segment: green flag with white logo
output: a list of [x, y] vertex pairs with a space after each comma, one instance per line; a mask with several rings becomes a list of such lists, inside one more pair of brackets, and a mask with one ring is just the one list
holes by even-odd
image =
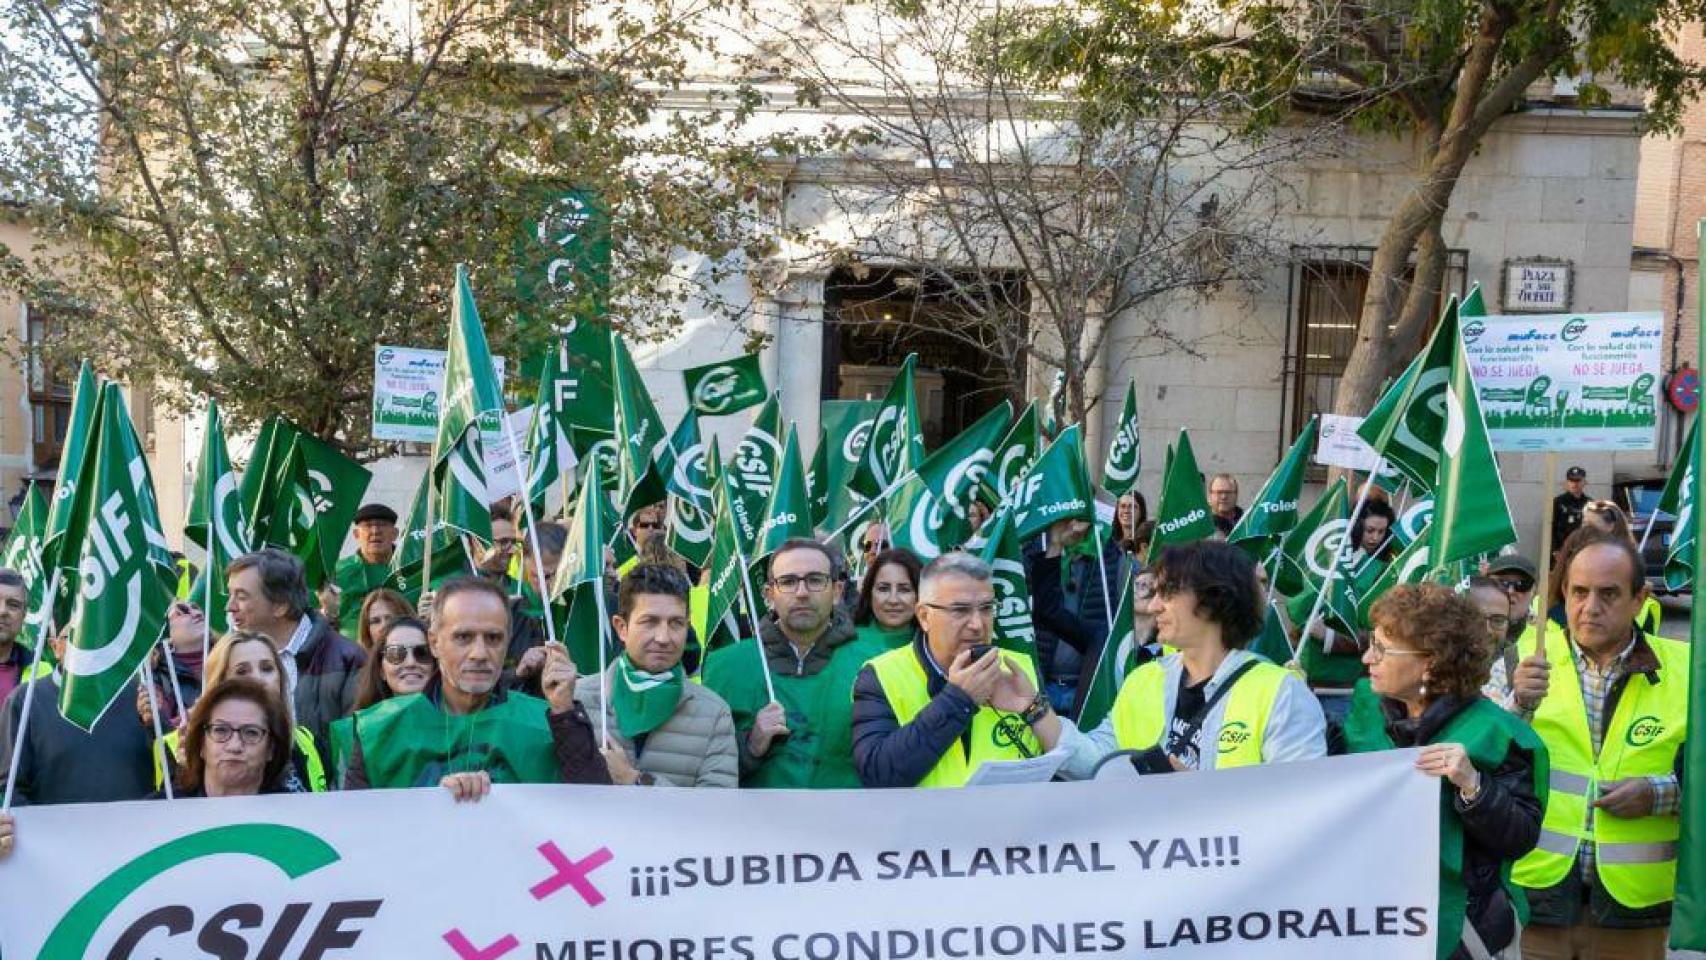
[[1683, 444], [1668, 475], [1656, 507], [1657, 512], [1668, 514], [1674, 517], [1678, 514], [1686, 494], [1685, 489], [1689, 464], [1692, 460], [1697, 437], [1699, 417], [1691, 421]]
[[1356, 624], [1359, 629], [1372, 629], [1373, 625], [1369, 615], [1374, 602], [1395, 586], [1422, 582], [1432, 578], [1437, 570], [1430, 561], [1431, 544], [1430, 529], [1424, 529], [1421, 534], [1380, 569], [1378, 578], [1356, 594]]
[[996, 646], [1030, 658], [1033, 667], [1038, 667], [1035, 630], [1032, 620], [1032, 604], [1025, 568], [1023, 550], [1024, 537], [1019, 534], [1014, 525], [1011, 505], [1003, 505], [986, 523], [988, 535], [979, 557], [991, 567], [995, 608], [992, 640]]
[[1036, 404], [1032, 402], [1027, 405], [996, 446], [995, 461], [982, 482], [982, 496], [986, 503], [993, 505], [1009, 500], [1021, 479], [1042, 453], [1043, 443]]
[[17, 636], [17, 641], [31, 651], [38, 650], [46, 611], [43, 605], [47, 583], [47, 578], [41, 555], [41, 547], [47, 524], [48, 503], [40, 485], [32, 482], [28, 486], [24, 504], [0, 554], [0, 565], [19, 574], [27, 585], [26, 620]]
[[1319, 419], [1312, 417], [1230, 534], [1227, 541], [1242, 548], [1254, 559], [1260, 561], [1266, 558], [1282, 537], [1297, 523], [1299, 501], [1310, 464], [1310, 458], [1317, 442]]
[[191, 587], [190, 599], [203, 608], [211, 634], [223, 634], [227, 629], [225, 570], [232, 560], [253, 548], [244, 520], [237, 476], [229, 458], [221, 417], [216, 402], [209, 400], [190, 507], [184, 531], [186, 538], [204, 548], [205, 558], [201, 576], [206, 579]]
[[1163, 480], [1162, 494], [1148, 556], [1149, 563], [1154, 563], [1166, 546], [1200, 541], [1212, 537], [1215, 530], [1202, 478], [1187, 431], [1181, 429], [1178, 441], [1171, 449]]
[[596, 471], [591, 471], [583, 482], [569, 526], [567, 539], [550, 593], [553, 600], [564, 595], [583, 583], [601, 583], [605, 564], [604, 550], [613, 541], [614, 527], [610, 510], [610, 500], [603, 488]]
[[1461, 352], [1457, 318], [1457, 300], [1452, 297], [1426, 348], [1388, 389], [1359, 427], [1357, 434], [1422, 492], [1432, 492], [1439, 475], [1440, 451], [1447, 429], [1447, 384], [1451, 377], [1453, 354]]
[[1081, 428], [1076, 424], [1061, 433], [1014, 488], [1011, 509], [1013, 533], [1021, 540], [1027, 539], [1058, 521], [1072, 519], [1095, 522], [1094, 493], [1084, 459]]
[[1665, 579], [1667, 587], [1673, 590], [1687, 589], [1694, 581], [1698, 521], [1696, 515], [1698, 488], [1695, 473], [1696, 456], [1679, 459], [1676, 466], [1681, 478], [1678, 484], [1678, 501], [1674, 512], [1675, 520], [1665, 562]]
[[434, 495], [430, 486], [434, 475], [429, 470], [422, 475], [400, 530], [398, 542], [393, 554], [386, 584], [416, 604], [424, 591], [452, 577], [473, 573], [474, 568], [462, 536], [440, 515], [433, 518], [433, 545], [431, 553], [432, 570], [426, 572], [427, 512], [428, 498]]
[[731, 515], [743, 554], [750, 554], [757, 542], [765, 511], [775, 485], [777, 469], [781, 455], [782, 426], [778, 397], [772, 395], [740, 440], [729, 463], [723, 466], [721, 476], [728, 489]]
[[1128, 382], [1123, 409], [1111, 442], [1103, 470], [1102, 488], [1117, 498], [1129, 491], [1136, 484], [1141, 464], [1137, 396], [1135, 379]]
[[715, 645], [712, 641], [719, 632], [730, 635], [730, 639], [739, 639], [738, 630], [726, 625], [733, 620], [735, 611], [741, 604], [747, 565], [731, 507], [731, 500], [726, 482], [718, 482], [713, 489], [715, 512], [710, 559], [711, 576], [708, 584], [707, 631], [714, 636], [702, 638], [707, 651]]
[[1005, 400], [921, 462], [914, 477], [904, 483], [888, 501], [885, 518], [894, 545], [911, 550], [921, 559], [927, 561], [963, 543], [971, 537], [970, 505], [975, 499], [995, 456], [995, 447], [1010, 425], [1011, 405]]
[[749, 559], [752, 564], [761, 564], [791, 538], [810, 538], [814, 535], [809, 494], [796, 432], [791, 429], [787, 435], [770, 497], [766, 504], [755, 547]]
[[667, 436], [663, 421], [625, 344], [612, 333], [612, 355], [614, 360], [615, 418], [617, 430], [618, 476], [617, 501], [622, 507], [622, 514], [625, 519], [642, 508], [663, 501], [666, 495], [664, 479], [653, 463], [659, 447], [664, 444]]
[[826, 511], [818, 525], [827, 530], [840, 529], [860, 503], [849, 485], [861, 459], [868, 439], [882, 408], [881, 400], [833, 400], [822, 403], [820, 414], [823, 435], [827, 443], [823, 455], [826, 476], [821, 480], [828, 493]]
[[371, 473], [332, 445], [306, 433], [278, 415], [263, 422], [256, 446], [238, 487], [242, 521], [252, 546], [274, 545], [302, 559], [310, 590], [317, 588], [334, 570], [350, 525], [371, 480]]
[[1094, 730], [1109, 713], [1127, 676], [1137, 667], [1141, 643], [1136, 630], [1135, 612], [1136, 608], [1135, 577], [1126, 577], [1110, 634], [1102, 649], [1077, 721], [1082, 730]]
[[570, 459], [573, 449], [570, 431], [573, 424], [569, 407], [575, 390], [566, 337], [559, 337], [546, 351], [540, 365], [540, 377], [533, 411], [524, 445], [529, 471], [526, 481], [527, 495], [536, 516], [547, 515], [547, 498], [552, 490], [562, 490], [566, 502], [568, 494], [565, 479], [570, 475]]
[[1517, 539], [1496, 456], [1492, 448], [1470, 362], [1458, 332], [1458, 311], [1448, 306], [1445, 318], [1434, 337], [1448, 346], [1443, 426], [1439, 436], [1438, 472], [1430, 487], [1435, 503], [1432, 523], [1430, 563], [1436, 567], [1498, 551]]
[[1342, 476], [1334, 481], [1316, 503], [1281, 540], [1281, 560], [1275, 585], [1279, 593], [1294, 597], [1312, 589], [1326, 578], [1350, 534], [1350, 508], [1344, 480]]
[[823, 527], [829, 516], [832, 496], [830, 484], [830, 462], [832, 445], [829, 441], [826, 428], [821, 423], [812, 459], [807, 471], [807, 484], [814, 527]]
[[971, 532], [969, 523], [953, 514], [945, 501], [925, 484], [919, 476], [915, 475], [905, 481], [890, 496], [881, 515], [889, 530], [889, 542], [892, 547], [909, 550], [922, 561], [926, 563], [969, 538]]
[[52, 595], [44, 588], [43, 602], [52, 606], [37, 612], [38, 623], [63, 624], [68, 616], [77, 574], [76, 565], [78, 545], [65, 543], [71, 520], [70, 509], [84, 461], [91, 454], [96, 411], [101, 395], [101, 388], [90, 364], [85, 360], [80, 368], [73, 394], [70, 416], [60, 457], [40, 549], [42, 566], [51, 587], [56, 587]]
[[1397, 518], [1397, 522], [1392, 530], [1392, 536], [1400, 547], [1406, 547], [1415, 542], [1424, 535], [1433, 518], [1434, 501], [1432, 496], [1423, 496], [1412, 501]]
[[749, 354], [739, 357], [684, 370], [683, 376], [690, 407], [703, 415], [711, 416], [732, 414], [763, 403], [769, 395], [761, 367], [759, 354]]
[[173, 601], [176, 573], [160, 523], [152, 478], [117, 385], [104, 385], [91, 439], [95, 446], [83, 464], [66, 533], [68, 549], [76, 549], [79, 577], [70, 617], [58, 708], [67, 721], [88, 732], [125, 688], [165, 629], [167, 611]]
[[858, 466], [850, 480], [851, 488], [867, 501], [876, 499], [917, 467], [924, 457], [924, 449], [915, 396], [914, 375], [917, 359], [916, 354], [908, 354], [886, 396], [863, 452]]
[[696, 413], [689, 411], [671, 438], [672, 464], [666, 479], [669, 512], [668, 543], [671, 549], [694, 567], [703, 567], [709, 558], [714, 521], [714, 499], [712, 493], [718, 467], [718, 451], [715, 436], [707, 444], [701, 437]]
[[485, 436], [497, 436], [501, 428], [498, 418], [505, 414], [501, 389], [469, 282], [466, 267], [458, 264], [449, 334], [439, 427], [433, 446], [436, 502], [434, 513], [455, 529], [488, 543], [492, 538], [487, 490], [490, 485], [485, 470]]

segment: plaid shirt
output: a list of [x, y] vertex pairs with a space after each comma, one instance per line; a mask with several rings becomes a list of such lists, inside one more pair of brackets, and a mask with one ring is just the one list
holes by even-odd
[[[1593, 754], [1597, 758], [1602, 745], [1605, 713], [1611, 693], [1627, 670], [1628, 661], [1641, 638], [1639, 629], [1629, 643], [1603, 670], [1571, 641], [1571, 658], [1575, 666], [1586, 712]], [[1502, 659], [1495, 659], [1484, 694], [1525, 720], [1532, 720], [1533, 711], [1522, 709], [1517, 703]], [[1652, 816], [1673, 816], [1679, 812], [1680, 791], [1676, 774], [1648, 776], [1654, 792]], [[1578, 846], [1578, 859], [1585, 879], [1591, 882], [1596, 878], [1595, 849], [1593, 842], [1584, 842]], [[1590, 839], [1594, 836], [1594, 820], [1596, 809], [1589, 803], [1583, 837]]]

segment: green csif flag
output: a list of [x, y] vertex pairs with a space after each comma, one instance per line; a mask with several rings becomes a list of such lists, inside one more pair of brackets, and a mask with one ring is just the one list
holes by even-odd
[[1141, 464], [1136, 380], [1130, 380], [1128, 384], [1123, 409], [1111, 442], [1103, 470], [1102, 488], [1117, 498], [1125, 494], [1136, 484]]
[[0, 565], [19, 574], [27, 584], [26, 619], [16, 639], [27, 649], [34, 651], [39, 647], [45, 612], [43, 605], [47, 583], [46, 573], [42, 563], [41, 548], [47, 522], [48, 503], [40, 485], [32, 482], [28, 486], [23, 506], [0, 554]]
[[485, 435], [496, 436], [501, 428], [497, 420], [505, 414], [501, 389], [467, 275], [466, 266], [457, 265], [439, 424], [433, 447], [434, 495], [434, 517], [442, 517], [452, 528], [486, 543], [492, 540], [485, 468]]
[[1166, 546], [1200, 541], [1213, 536], [1215, 531], [1201, 475], [1187, 431], [1181, 429], [1178, 442], [1170, 451], [1163, 479], [1162, 493], [1148, 557], [1151, 564]]
[[671, 438], [672, 464], [666, 478], [668, 496], [668, 546], [694, 567], [703, 567], [709, 558], [714, 519], [712, 490], [718, 463], [718, 451], [715, 436], [707, 445], [700, 436], [697, 414], [689, 410]]
[[595, 471], [589, 473], [580, 490], [569, 528], [567, 539], [550, 592], [551, 600], [560, 597], [582, 584], [602, 582], [605, 560], [604, 551], [614, 538], [615, 531], [610, 512], [610, 501]]
[[1010, 500], [1020, 481], [1044, 450], [1037, 406], [1033, 402], [1028, 404], [995, 447], [995, 459], [982, 484], [981, 497], [992, 505]]
[[1438, 472], [1431, 485], [1434, 501], [1429, 561], [1435, 568], [1498, 551], [1517, 539], [1497, 459], [1491, 444], [1471, 366], [1458, 331], [1458, 312], [1449, 305], [1443, 322], [1433, 335], [1449, 347], [1444, 402], [1444, 424], [1439, 439]]
[[354, 516], [371, 480], [371, 473], [332, 445], [302, 431], [276, 414], [263, 423], [257, 442], [238, 488], [244, 527], [253, 546], [273, 545], [301, 558], [311, 590], [332, 573]]
[[822, 403], [820, 414], [823, 432], [828, 444], [823, 453], [825, 475], [821, 481], [828, 492], [825, 515], [819, 520], [819, 526], [827, 530], [839, 529], [859, 506], [856, 496], [851, 490], [850, 481], [864, 453], [864, 448], [882, 408], [882, 402], [873, 400], [832, 400]]
[[95, 416], [101, 396], [101, 388], [90, 364], [85, 360], [81, 365], [73, 394], [71, 410], [40, 546], [42, 567], [48, 579], [48, 588], [43, 588], [42, 601], [46, 606], [37, 612], [37, 621], [45, 626], [63, 624], [69, 614], [73, 590], [77, 577], [77, 545], [66, 540], [71, 520], [70, 510], [84, 462], [93, 448]]
[[244, 519], [237, 475], [229, 458], [222, 420], [216, 402], [209, 400], [192, 497], [184, 532], [187, 539], [201, 546], [205, 552], [201, 580], [191, 588], [190, 600], [203, 608], [211, 634], [223, 634], [227, 629], [225, 570], [233, 560], [253, 548]]
[[763, 403], [769, 395], [761, 367], [759, 354], [749, 354], [739, 357], [699, 366], [682, 371], [690, 407], [701, 414], [708, 416], [732, 414]]
[[1673, 473], [1680, 473], [1681, 477], [1677, 484], [1677, 501], [1674, 512], [1675, 518], [1665, 564], [1664, 575], [1667, 587], [1673, 590], [1686, 589], [1695, 582], [1697, 571], [1698, 533], [1697, 507], [1699, 492], [1697, 478], [1696, 456], [1690, 456], [1686, 461], [1679, 460]]
[[612, 333], [612, 355], [614, 359], [615, 419], [617, 434], [618, 476], [617, 502], [621, 505], [624, 519], [641, 509], [664, 500], [666, 496], [664, 476], [654, 464], [659, 447], [666, 444], [667, 434], [663, 421], [625, 344]]
[[[1678, 813], [1680, 833], [1670, 945], [1675, 949], [1706, 950], [1706, 791], [1696, 786], [1706, 782], [1706, 737], [1698, 733], [1706, 729], [1706, 685], [1706, 656], [1702, 656], [1698, 642], [1706, 636], [1706, 603], [1693, 602], [1690, 627], [1694, 653], [1689, 659], [1688, 729], [1691, 734], [1683, 741], [1681, 782], [1697, 788], [1683, 790]], [[1706, 476], [1706, 443], [1697, 442], [1691, 451], [1689, 473], [1679, 497], [1677, 539], [1682, 539], [1681, 513], [1689, 513], [1689, 536], [1694, 552], [1689, 558], [1694, 577], [1689, 584], [1695, 598], [1701, 598], [1706, 587], [1698, 578], [1706, 568], [1706, 540], [1694, 535], [1693, 506], [1700, 501], [1699, 479]], [[1700, 298], [1695, 364], [1698, 369], [1706, 369], [1706, 298]], [[1697, 224], [1697, 242], [1706, 249], [1706, 219]]]
[[1142, 641], [1137, 635], [1135, 616], [1136, 608], [1135, 577], [1126, 577], [1110, 634], [1102, 648], [1091, 684], [1085, 695], [1077, 724], [1083, 730], [1094, 730], [1109, 713], [1127, 676], [1137, 667]]
[[986, 523], [989, 533], [979, 557], [991, 567], [995, 607], [992, 639], [995, 645], [1029, 658], [1034, 668], [1038, 667], [1035, 629], [1032, 619], [1032, 604], [1024, 562], [1023, 539], [1013, 524], [1012, 505], [1004, 505]]
[[471, 573], [474, 568], [468, 555], [465, 542], [443, 517], [433, 517], [432, 571], [425, 570], [427, 536], [426, 523], [427, 503], [433, 493], [429, 485], [432, 481], [432, 472], [423, 473], [400, 531], [398, 542], [393, 554], [386, 584], [417, 605], [422, 592], [452, 577]]
[[728, 490], [731, 515], [743, 554], [750, 554], [756, 544], [763, 521], [764, 511], [775, 485], [783, 435], [778, 396], [772, 395], [738, 443], [729, 463], [723, 466], [721, 475]]
[[791, 538], [813, 538], [810, 500], [796, 432], [789, 430], [770, 497], [766, 504], [755, 547], [748, 559], [752, 564], [761, 564]]
[[1294, 596], [1313, 589], [1325, 579], [1350, 534], [1350, 508], [1344, 480], [1341, 476], [1333, 482], [1315, 504], [1281, 540], [1281, 557], [1275, 586], [1278, 592], [1287, 596]]
[[1297, 524], [1299, 502], [1310, 463], [1310, 457], [1316, 445], [1320, 419], [1312, 417], [1276, 469], [1258, 493], [1248, 509], [1227, 538], [1230, 543], [1243, 547], [1255, 560], [1262, 561], [1278, 545], [1281, 537]]
[[908, 354], [886, 396], [863, 451], [859, 464], [849, 481], [852, 490], [866, 501], [877, 499], [916, 468], [925, 456], [916, 403], [914, 376], [917, 360], [916, 354]]
[[559, 337], [547, 350], [543, 359], [533, 412], [524, 445], [529, 471], [526, 480], [526, 492], [536, 516], [547, 515], [547, 498], [553, 489], [563, 490], [565, 502], [568, 497], [567, 477], [572, 476], [570, 465], [573, 450], [571, 436], [572, 420], [568, 405], [575, 390], [566, 337]]
[[708, 584], [707, 631], [712, 636], [701, 638], [705, 650], [712, 650], [719, 638], [729, 641], [739, 640], [741, 631], [735, 626], [734, 611], [742, 605], [744, 585], [748, 570], [731, 504], [730, 492], [725, 482], [719, 482], [714, 486], [713, 495], [715, 509], [712, 543], [710, 550], [710, 579]]
[[1432, 493], [1440, 472], [1440, 450], [1448, 428], [1448, 383], [1452, 376], [1453, 356], [1462, 352], [1459, 334], [1457, 302], [1455, 296], [1448, 302], [1441, 320], [1425, 348], [1379, 400], [1358, 429], [1358, 435], [1423, 493]]
[[76, 549], [79, 578], [69, 621], [59, 704], [60, 713], [71, 723], [88, 732], [123, 692], [165, 629], [167, 612], [173, 600], [176, 574], [159, 518], [152, 478], [117, 385], [104, 385], [91, 438], [94, 446], [84, 461], [66, 532], [68, 548]]
[[886, 520], [894, 545], [912, 550], [922, 560], [931, 560], [946, 550], [964, 543], [971, 535], [970, 508], [994, 459], [995, 447], [1009, 426], [1011, 407], [1005, 400], [920, 463], [916, 476], [904, 483], [887, 505]]
[[1095, 522], [1094, 493], [1084, 459], [1081, 428], [1075, 424], [1063, 431], [1036, 461], [1012, 491], [1013, 499], [1010, 505], [1013, 532], [1021, 541], [1059, 521], [1073, 519]]

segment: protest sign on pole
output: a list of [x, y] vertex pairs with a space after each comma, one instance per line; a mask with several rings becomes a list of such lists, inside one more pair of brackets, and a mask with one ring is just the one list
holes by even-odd
[[1471, 365], [1491, 439], [1496, 450], [1534, 452], [1644, 450], [1653, 448], [1657, 425], [1657, 398], [1663, 371], [1664, 322], [1659, 312], [1465, 317], [1461, 325], [1464, 348]]
[[[374, 385], [372, 421], [373, 439], [380, 440], [431, 443], [435, 437], [439, 421], [440, 386], [443, 382], [447, 351], [394, 346], [375, 347]], [[503, 382], [506, 361], [500, 356], [493, 356], [498, 382]]]
[[773, 960], [943, 960], [950, 957], [1129, 957], [1160, 952], [1204, 958], [1433, 960], [1436, 940], [1439, 785], [1414, 770], [1416, 751], [1388, 752], [1185, 776], [982, 788], [974, 799], [952, 790], [819, 791], [808, 806], [788, 791], [647, 790], [570, 786], [499, 786], [479, 804], [457, 804], [440, 789], [19, 808], [17, 850], [0, 874], [0, 901], [31, 905], [9, 913], [0, 944], [8, 957], [186, 956], [217, 942], [239, 956], [255, 945], [276, 943], [279, 956], [654, 958]]

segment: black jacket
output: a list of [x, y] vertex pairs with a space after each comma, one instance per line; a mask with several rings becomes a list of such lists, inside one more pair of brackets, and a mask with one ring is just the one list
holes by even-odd
[[[1540, 835], [1543, 807], [1533, 788], [1534, 756], [1514, 744], [1502, 763], [1495, 770], [1478, 769], [1482, 776], [1481, 788], [1473, 803], [1466, 804], [1452, 786], [1452, 807], [1460, 821], [1464, 837], [1463, 878], [1467, 893], [1466, 920], [1476, 928], [1487, 948], [1495, 953], [1509, 945], [1516, 936], [1516, 914], [1500, 879], [1501, 864], [1518, 860], [1536, 847]], [[1405, 748], [1433, 743], [1450, 721], [1480, 698], [1467, 698], [1439, 697], [1419, 718], [1409, 719], [1401, 702], [1383, 698], [1381, 704], [1387, 731], [1396, 747]], [[1459, 945], [1451, 960], [1466, 960], [1468, 953]]]

